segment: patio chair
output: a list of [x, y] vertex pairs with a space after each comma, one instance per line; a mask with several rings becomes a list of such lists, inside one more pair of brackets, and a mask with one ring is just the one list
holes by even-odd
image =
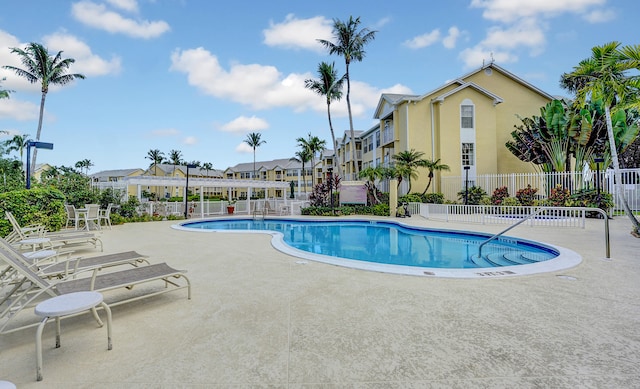
[[94, 225], [97, 230], [101, 229], [100, 222], [100, 208], [99, 204], [86, 204], [85, 226], [87, 230], [91, 230], [91, 225]]
[[175, 269], [164, 263], [159, 263], [136, 267], [118, 271], [106, 272], [99, 272], [101, 267], [87, 268], [84, 272], [91, 272], [91, 276], [70, 279], [68, 278], [52, 281], [42, 276], [18, 259], [19, 253], [12, 248], [2, 245], [0, 249], [0, 268], [5, 268], [0, 274], [5, 281], [0, 283], [0, 335], [39, 325], [38, 321], [17, 319], [18, 314], [32, 307], [43, 299], [81, 291], [90, 291], [105, 292], [125, 288], [130, 291], [139, 285], [155, 282], [162, 283], [162, 288], [144, 288], [139, 292], [127, 292], [118, 294], [108, 305], [114, 306], [181, 289], [187, 289], [187, 297], [191, 300], [191, 284], [184, 271]]
[[56, 248], [63, 249], [68, 249], [75, 246], [87, 244], [92, 244], [96, 249], [100, 243], [100, 250], [103, 251], [103, 243], [95, 234], [78, 231], [73, 231], [49, 232], [44, 229], [40, 229], [34, 234], [26, 234], [18, 223], [14, 216], [10, 211], [6, 211], [6, 217], [12, 225], [14, 234], [10, 236], [9, 242], [18, 245], [18, 247], [31, 246], [33, 252], [37, 246], [45, 246], [50, 249]]
[[99, 217], [99, 225], [101, 225], [103, 220], [105, 223], [105, 227], [108, 226], [110, 230], [111, 228], [111, 224], [110, 215], [113, 205], [112, 203], [108, 204], [107, 208], [103, 210], [100, 210]]
[[68, 228], [70, 224], [73, 224], [75, 230], [76, 229], [77, 230], [79, 226], [79, 216], [74, 205], [69, 204], [65, 204], [65, 210], [67, 214], [67, 220], [64, 228]]

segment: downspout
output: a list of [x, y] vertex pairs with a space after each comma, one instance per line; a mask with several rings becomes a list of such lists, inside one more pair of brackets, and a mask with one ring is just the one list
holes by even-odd
[[409, 102], [408, 100], [405, 109], [406, 113], [405, 118], [405, 136], [406, 142], [405, 151], [408, 151], [409, 149]]
[[433, 99], [430, 103], [430, 107], [431, 125], [431, 142], [432, 146], [431, 148], [432, 156], [432, 160], [435, 161], [435, 131], [434, 124], [435, 126], [434, 113], [434, 101]]

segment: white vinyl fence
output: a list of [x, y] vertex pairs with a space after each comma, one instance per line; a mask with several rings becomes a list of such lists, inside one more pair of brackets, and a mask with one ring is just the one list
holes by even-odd
[[[272, 198], [271, 199], [245, 200], [239, 200], [233, 203], [234, 210], [233, 214], [246, 215], [253, 215], [254, 211], [274, 215], [301, 215], [301, 208], [309, 206], [307, 201]], [[187, 213], [189, 218], [199, 218], [213, 216], [228, 215], [227, 207], [232, 204], [226, 201], [206, 201], [189, 201], [187, 204]], [[163, 216], [176, 215], [174, 216], [184, 215], [185, 211], [185, 202], [146, 201], [140, 205], [138, 211], [140, 214], [144, 213]]]
[[[511, 197], [515, 197], [518, 190], [527, 188], [527, 184], [538, 190], [536, 194], [539, 199], [547, 198], [552, 188], [561, 185], [572, 193], [577, 190], [587, 188], [597, 188], [598, 184], [602, 191], [610, 193], [614, 196], [615, 210], [623, 210], [622, 206], [616, 192], [613, 170], [602, 171], [598, 172], [588, 170], [584, 172], [525, 173], [481, 175], [469, 179], [468, 186], [479, 186], [490, 196], [496, 188], [506, 186]], [[640, 169], [621, 169], [623, 193], [632, 210], [640, 210]], [[442, 192], [447, 200], [459, 201], [458, 193], [465, 190], [465, 177], [442, 177]]]

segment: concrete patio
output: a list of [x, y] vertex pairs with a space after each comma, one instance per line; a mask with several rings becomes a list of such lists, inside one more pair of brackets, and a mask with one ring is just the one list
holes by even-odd
[[[62, 321], [62, 348], [54, 349], [54, 324], [47, 325], [44, 335], [44, 382], [35, 381], [35, 328], [0, 336], [0, 379], [12, 381], [20, 388], [627, 388], [640, 387], [640, 240], [630, 236], [630, 222], [623, 216], [611, 221], [611, 260], [605, 260], [603, 220], [588, 220], [586, 229], [556, 229], [520, 226], [509, 234], [567, 247], [581, 254], [584, 261], [577, 267], [560, 272], [508, 278], [478, 279], [450, 279], [392, 275], [303, 261], [277, 251], [270, 246], [270, 236], [259, 234], [194, 233], [170, 229], [172, 222], [126, 224], [101, 232], [105, 253], [132, 250], [149, 255], [152, 262], [166, 262], [177, 268], [186, 269], [193, 286], [193, 299], [188, 301], [184, 290], [113, 308], [113, 350], [107, 352], [105, 328], [98, 328], [89, 314]], [[430, 227], [498, 232], [501, 226], [459, 225], [413, 217], [402, 222]], [[98, 254], [93, 249], [81, 254]]]

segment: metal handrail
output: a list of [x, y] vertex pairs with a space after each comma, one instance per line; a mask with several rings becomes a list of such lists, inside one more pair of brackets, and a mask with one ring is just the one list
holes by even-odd
[[[538, 208], [535, 212], [520, 220], [516, 223], [510, 226], [504, 230], [494, 235], [482, 243], [480, 245], [478, 251], [478, 257], [482, 258], [482, 250], [483, 246], [492, 241], [496, 239], [503, 234], [519, 225], [537, 215], [542, 211], [550, 209], [549, 207], [541, 207], [543, 208]], [[610, 248], [609, 225], [609, 221], [608, 214], [603, 210], [599, 208], [581, 207], [572, 207], [572, 209], [579, 209], [585, 212], [597, 212], [603, 215], [605, 222], [605, 234], [606, 254], [606, 258], [610, 258]]]

